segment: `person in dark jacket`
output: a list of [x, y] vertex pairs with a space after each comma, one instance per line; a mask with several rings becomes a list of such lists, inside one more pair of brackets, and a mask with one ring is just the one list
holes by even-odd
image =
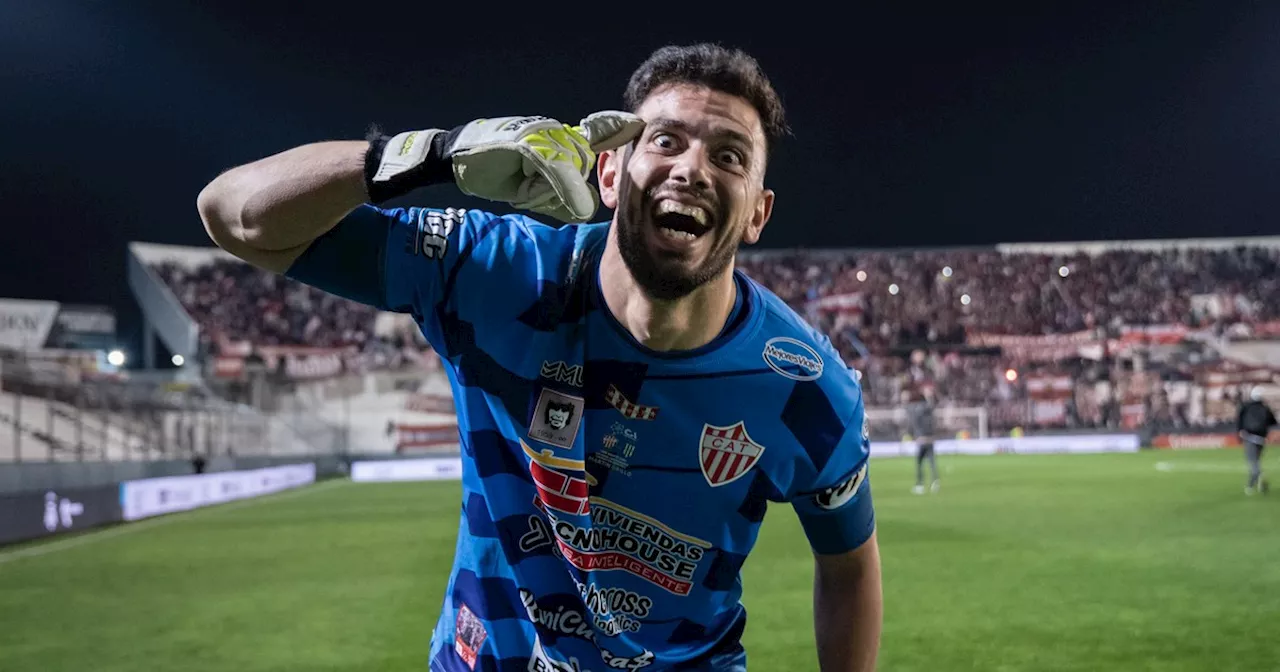
[[914, 401], [905, 391], [902, 395], [906, 411], [908, 430], [916, 444], [916, 483], [912, 491], [922, 495], [925, 491], [924, 479], [925, 473], [924, 464], [927, 459], [933, 477], [930, 488], [934, 493], [939, 490], [940, 484], [934, 448], [934, 437], [936, 432], [935, 411], [935, 402], [930, 388], [926, 388]]
[[1262, 474], [1261, 459], [1267, 436], [1271, 428], [1277, 424], [1276, 416], [1262, 399], [1262, 391], [1260, 387], [1253, 387], [1248, 400], [1240, 406], [1237, 422], [1237, 430], [1244, 443], [1244, 452], [1249, 471], [1245, 492], [1248, 496], [1257, 492], [1265, 494], [1269, 487]]

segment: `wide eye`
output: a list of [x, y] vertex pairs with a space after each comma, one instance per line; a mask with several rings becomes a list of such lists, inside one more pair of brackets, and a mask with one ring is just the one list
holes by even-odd
[[652, 143], [662, 149], [675, 149], [678, 143], [676, 137], [668, 133], [658, 132], [651, 139]]
[[738, 166], [745, 164], [745, 158], [742, 152], [736, 149], [727, 148], [717, 151], [717, 161], [725, 165]]

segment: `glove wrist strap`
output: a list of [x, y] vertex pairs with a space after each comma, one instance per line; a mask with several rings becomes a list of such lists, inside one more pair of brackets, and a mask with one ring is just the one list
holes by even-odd
[[447, 149], [461, 131], [462, 126], [449, 131], [434, 129], [406, 132], [391, 136], [385, 135], [374, 125], [366, 136], [369, 146], [364, 159], [364, 182], [371, 203], [378, 204], [406, 194], [421, 187], [454, 182], [452, 159], [447, 156]]

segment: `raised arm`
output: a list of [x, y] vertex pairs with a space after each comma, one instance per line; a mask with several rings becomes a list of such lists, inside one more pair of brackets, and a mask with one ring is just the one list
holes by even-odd
[[573, 129], [552, 118], [536, 116], [480, 119], [450, 130], [436, 129], [403, 132], [393, 136], [372, 133], [368, 141], [333, 141], [303, 145], [226, 171], [201, 190], [196, 205], [208, 234], [219, 246], [250, 263], [278, 273], [286, 272], [315, 239], [334, 228], [344, 217], [365, 202], [380, 203], [424, 186], [452, 181], [467, 194], [568, 221], [588, 221], [599, 206], [598, 194], [588, 182], [597, 153], [627, 143], [644, 128], [641, 119], [623, 112], [601, 112], [587, 117]]
[[364, 174], [364, 163], [369, 144], [362, 141], [336, 141], [304, 145], [228, 170], [209, 183], [199, 194], [197, 201], [198, 212], [211, 239], [224, 250], [256, 266], [278, 273], [284, 273], [315, 239], [326, 233], [354, 209], [368, 200]]

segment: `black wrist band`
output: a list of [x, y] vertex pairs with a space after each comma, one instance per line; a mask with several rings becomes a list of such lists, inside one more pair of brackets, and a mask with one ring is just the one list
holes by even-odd
[[452, 160], [446, 157], [446, 149], [461, 132], [462, 126], [453, 129], [447, 133], [435, 133], [426, 157], [421, 164], [387, 181], [374, 182], [373, 178], [377, 171], [391, 136], [386, 135], [375, 125], [370, 127], [366, 137], [369, 147], [365, 155], [363, 168], [366, 190], [372, 203], [377, 204], [401, 196], [421, 187], [454, 182]]

